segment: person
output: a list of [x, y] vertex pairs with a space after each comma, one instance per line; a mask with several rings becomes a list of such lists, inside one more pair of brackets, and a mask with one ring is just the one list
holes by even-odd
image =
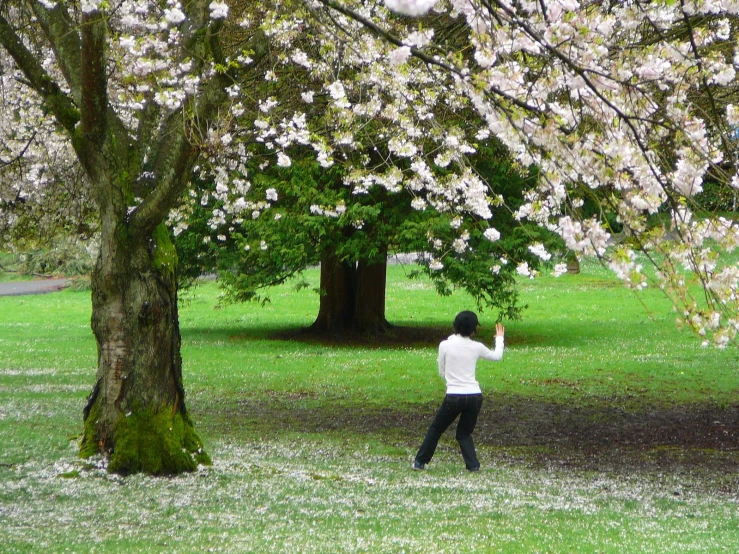
[[496, 324], [495, 348], [491, 350], [482, 343], [471, 339], [479, 324], [477, 316], [473, 311], [463, 311], [456, 315], [453, 326], [456, 333], [440, 343], [438, 357], [438, 368], [440, 376], [446, 381], [446, 395], [432, 422], [411, 466], [415, 470], [424, 470], [433, 457], [441, 435], [453, 422], [459, 416], [455, 437], [459, 445], [467, 470], [473, 472], [480, 468], [472, 436], [483, 401], [482, 393], [476, 377], [476, 365], [478, 359], [498, 361], [503, 357], [505, 329], [501, 323]]

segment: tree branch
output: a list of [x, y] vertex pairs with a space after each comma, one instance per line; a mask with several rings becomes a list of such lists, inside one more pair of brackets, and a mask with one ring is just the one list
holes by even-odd
[[89, 14], [84, 14], [82, 18], [81, 39], [81, 69], [80, 73], [81, 93], [81, 121], [82, 131], [94, 142], [99, 142], [105, 139], [107, 132], [107, 115], [108, 103], [106, 66], [106, 37], [107, 33], [105, 17], [100, 11]]
[[82, 47], [78, 30], [76, 29], [64, 3], [59, 2], [50, 10], [42, 6], [41, 2], [34, 1], [30, 2], [34, 13], [55, 55], [57, 62], [77, 104], [81, 106], [81, 76], [80, 59]]
[[25, 145], [21, 150], [18, 155], [16, 155], [12, 160], [7, 161], [0, 159], [0, 168], [8, 166], [22, 159], [25, 153], [30, 147], [34, 140], [38, 132], [39, 131], [35, 130], [30, 138]]
[[[386, 41], [399, 47], [406, 46], [403, 41], [388, 31], [380, 27], [365, 17], [333, 0], [317, 0], [323, 5], [340, 13], [354, 20]], [[411, 54], [428, 65], [437, 66], [457, 76], [463, 80], [468, 80], [468, 75], [460, 69], [451, 64], [444, 61], [438, 56], [431, 56], [416, 47], [410, 47]], [[507, 94], [498, 88], [492, 85], [488, 85], [489, 91], [507, 100], [518, 107], [535, 112], [540, 112], [538, 108]], [[437, 46], [440, 51], [443, 50]]]
[[67, 95], [63, 92], [59, 86], [42, 67], [34, 55], [25, 47], [13, 28], [4, 17], [0, 14], [0, 45], [7, 51], [26, 78], [31, 88], [39, 94], [43, 101], [46, 108], [49, 109], [59, 124], [74, 138], [77, 134], [75, 127], [80, 120], [80, 114], [78, 109]]
[[[217, 116], [220, 108], [228, 99], [224, 89], [234, 81], [231, 77], [223, 73], [217, 73], [201, 87], [198, 98], [188, 100], [184, 106], [168, 115], [160, 130], [159, 141], [153, 153], [153, 158], [146, 169], [151, 169], [156, 185], [152, 188], [143, 201], [128, 217], [134, 235], [147, 236], [163, 221], [189, 182], [192, 169], [199, 153], [197, 143], [191, 140], [192, 135], [204, 136]], [[211, 60], [220, 63], [224, 62], [220, 44], [220, 35], [222, 24], [209, 21], [207, 16], [208, 2], [200, 0], [186, 6], [187, 24], [182, 30], [185, 36], [186, 51], [196, 59], [196, 72], [203, 73], [206, 63]]]

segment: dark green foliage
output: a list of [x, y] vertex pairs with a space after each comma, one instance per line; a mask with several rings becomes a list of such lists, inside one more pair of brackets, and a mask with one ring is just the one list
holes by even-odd
[[736, 212], [737, 206], [737, 191], [718, 182], [711, 180], [707, 180], [703, 185], [703, 191], [695, 197], [698, 209], [719, 212]]
[[[457, 214], [438, 211], [431, 207], [421, 210], [413, 209], [411, 192], [405, 189], [392, 193], [379, 186], [372, 186], [366, 194], [357, 194], [344, 183], [345, 169], [337, 165], [325, 170], [311, 156], [295, 157], [290, 168], [272, 167], [251, 172], [251, 198], [263, 199], [268, 189], [275, 189], [280, 197], [272, 207], [253, 218], [247, 213], [241, 222], [231, 225], [229, 232], [209, 227], [208, 222], [216, 205], [195, 205], [188, 230], [175, 239], [184, 278], [194, 278], [205, 272], [217, 272], [228, 301], [269, 300], [263, 291], [298, 275], [306, 268], [319, 263], [322, 252], [332, 251], [341, 260], [349, 263], [382, 261], [388, 253], [443, 253], [443, 270], [429, 268], [429, 259], [422, 259], [422, 271], [431, 278], [440, 294], [445, 295], [458, 288], [466, 290], [476, 301], [479, 309], [490, 308], [498, 310], [500, 318], [512, 319], [520, 316], [514, 279], [515, 267], [524, 260], [534, 269], [541, 263], [527, 248], [532, 242], [542, 242], [550, 246], [559, 244], [552, 235], [533, 225], [524, 225], [514, 219], [513, 214], [523, 201], [523, 191], [535, 185], [535, 172], [516, 166], [502, 145], [493, 142], [479, 146], [477, 155], [470, 160], [477, 172], [490, 186], [494, 216], [490, 222], [468, 215], [456, 230], [450, 225]], [[460, 253], [452, 249], [452, 243], [463, 231], [469, 234], [469, 248]], [[502, 239], [493, 243], [482, 235], [491, 224], [501, 233]], [[442, 249], [433, 250], [429, 237], [442, 241]], [[337, 212], [328, 218], [315, 208]], [[212, 190], [213, 184], [201, 182], [203, 190]], [[501, 257], [508, 263], [496, 264]], [[490, 270], [497, 265], [497, 273]]]

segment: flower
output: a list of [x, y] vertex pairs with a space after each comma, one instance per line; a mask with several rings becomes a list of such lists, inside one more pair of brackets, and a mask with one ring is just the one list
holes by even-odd
[[519, 275], [533, 278], [533, 275], [531, 270], [529, 267], [527, 262], [523, 262], [517, 266], [516, 271]]
[[229, 8], [226, 3], [214, 1], [209, 5], [210, 11], [210, 15], [211, 19], [225, 19], [228, 15]]
[[565, 263], [560, 263], [555, 265], [554, 270], [552, 274], [555, 277], [559, 277], [564, 274], [567, 273], [567, 264]]
[[528, 250], [544, 261], [551, 259], [551, 255], [541, 243], [536, 243], [528, 246]]
[[430, 270], [438, 271], [442, 269], [443, 269], [444, 265], [437, 259], [433, 259], [429, 265]]
[[346, 96], [345, 90], [342, 83], [340, 81], [336, 81], [327, 87], [330, 95], [334, 100], [340, 100]]
[[291, 165], [291, 160], [288, 156], [281, 152], [278, 153], [278, 158], [277, 165], [281, 167], [290, 167]]
[[102, 0], [82, 0], [81, 5], [81, 9], [83, 13], [88, 14], [98, 11], [99, 7], [102, 3]]
[[485, 230], [483, 234], [485, 238], [492, 242], [498, 241], [497, 240], [501, 237], [500, 232], [493, 228], [489, 228]]
[[393, 50], [388, 55], [388, 60], [392, 66], [399, 66], [405, 63], [411, 55], [411, 48], [407, 46], [403, 46]]
[[415, 16], [425, 15], [439, 0], [385, 0], [385, 6], [390, 10], [404, 15]]
[[167, 9], [164, 13], [165, 20], [169, 23], [173, 25], [177, 25], [183, 22], [186, 18], [185, 14], [179, 8], [178, 6], [171, 9]]

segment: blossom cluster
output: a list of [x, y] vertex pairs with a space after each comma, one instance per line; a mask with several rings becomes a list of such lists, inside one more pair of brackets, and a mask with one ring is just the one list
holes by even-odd
[[[698, 209], [707, 179], [729, 186], [735, 183], [737, 111], [727, 91], [735, 89], [739, 59], [736, 33], [739, 2], [609, 2], [594, 4], [565, 0], [511, 3], [451, 0], [450, 14], [465, 19], [474, 51], [469, 60], [444, 59], [460, 74], [459, 85], [487, 124], [490, 133], [505, 143], [523, 164], [536, 164], [540, 173], [540, 183], [517, 212], [518, 218], [536, 222], [561, 235], [567, 248], [580, 255], [593, 255], [602, 258], [629, 286], [644, 287], [649, 282], [636, 258], [639, 250], [657, 265], [655, 281], [668, 293], [689, 325], [722, 347], [735, 338], [737, 329], [736, 266], [722, 255], [735, 249], [737, 222], [705, 215], [687, 220], [684, 212]], [[581, 217], [582, 197], [596, 198], [616, 217], [624, 235], [616, 237], [601, 217]], [[389, 9], [410, 16], [439, 11], [441, 4], [423, 0], [385, 1]], [[705, 287], [707, 301], [698, 303], [686, 285], [692, 272]], [[669, 214], [670, 223], [665, 227], [660, 214]], [[519, 273], [527, 276], [527, 268], [520, 266]], [[711, 112], [702, 107], [712, 102]], [[629, 241], [617, 246], [625, 235]]]

